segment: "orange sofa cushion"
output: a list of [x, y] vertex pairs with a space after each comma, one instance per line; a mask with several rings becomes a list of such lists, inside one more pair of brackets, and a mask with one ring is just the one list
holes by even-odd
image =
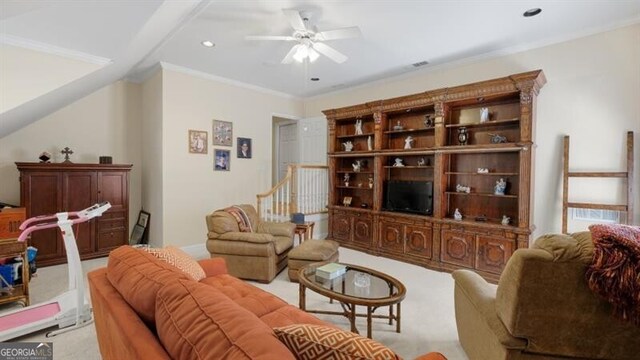
[[347, 331], [325, 326], [301, 324], [275, 328], [274, 330], [279, 339], [283, 342], [296, 357], [299, 360], [332, 359], [355, 360], [401, 360], [401, 358], [388, 348], [381, 344], [371, 339]]
[[107, 267], [107, 278], [125, 300], [148, 326], [153, 328], [155, 323], [155, 305], [157, 291], [168, 283], [172, 283], [180, 279], [191, 279], [188, 275], [168, 263], [159, 260], [154, 256], [142, 250], [127, 246], [122, 246], [110, 252]]
[[225, 295], [208, 285], [188, 280], [179, 280], [165, 286], [157, 293], [156, 308], [156, 326], [159, 339], [167, 351], [173, 359], [283, 359], [295, 359], [285, 346], [279, 342], [269, 327], [248, 311], [238, 306]]

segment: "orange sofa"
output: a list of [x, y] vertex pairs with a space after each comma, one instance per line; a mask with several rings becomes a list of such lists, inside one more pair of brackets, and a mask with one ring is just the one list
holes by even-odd
[[[198, 282], [177, 268], [144, 251], [127, 246], [123, 246], [111, 252], [107, 267], [95, 270], [88, 274], [89, 284], [99, 348], [103, 359], [248, 359], [295, 359], [294, 355], [275, 336], [272, 328], [294, 324], [312, 324], [332, 326], [265, 291], [227, 274], [226, 265], [223, 259], [216, 258], [198, 261], [207, 276]], [[433, 353], [418, 358], [422, 360], [435, 360], [444, 359], [441, 354]]]

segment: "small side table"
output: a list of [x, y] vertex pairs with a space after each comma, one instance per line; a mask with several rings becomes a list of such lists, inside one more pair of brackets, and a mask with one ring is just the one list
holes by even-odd
[[312, 239], [313, 237], [313, 231], [315, 223], [315, 222], [311, 221], [307, 221], [302, 224], [296, 224], [296, 227], [294, 233], [294, 240], [295, 238], [296, 233], [297, 234], [299, 238], [299, 244], [300, 244], [305, 240]]

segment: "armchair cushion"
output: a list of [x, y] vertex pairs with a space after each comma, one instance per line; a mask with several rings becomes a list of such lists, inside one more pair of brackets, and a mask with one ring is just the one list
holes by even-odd
[[267, 233], [276, 236], [280, 236], [289, 237], [293, 238], [296, 225], [290, 222], [276, 223], [278, 222], [259, 222], [256, 232], [261, 233]]
[[267, 243], [274, 242], [274, 237], [270, 234], [253, 233], [241, 232], [227, 232], [222, 234], [217, 238], [220, 240], [233, 240], [244, 241], [254, 243]]

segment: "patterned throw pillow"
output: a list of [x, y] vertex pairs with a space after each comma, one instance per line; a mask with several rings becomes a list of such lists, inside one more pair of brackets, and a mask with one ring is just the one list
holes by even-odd
[[298, 360], [352, 360], [369, 360], [367, 359], [384, 360], [401, 359], [398, 355], [383, 345], [375, 341], [350, 332], [319, 325], [303, 324], [297, 324], [282, 327], [278, 327], [273, 329], [276, 335], [289, 349], [294, 354]]
[[205, 278], [206, 274], [200, 265], [193, 258], [183, 251], [178, 248], [172, 246], [168, 246], [164, 248], [154, 248], [148, 247], [142, 248], [153, 255], [157, 258], [164, 261], [173, 266], [181, 270], [193, 278], [194, 280], [199, 281]]

